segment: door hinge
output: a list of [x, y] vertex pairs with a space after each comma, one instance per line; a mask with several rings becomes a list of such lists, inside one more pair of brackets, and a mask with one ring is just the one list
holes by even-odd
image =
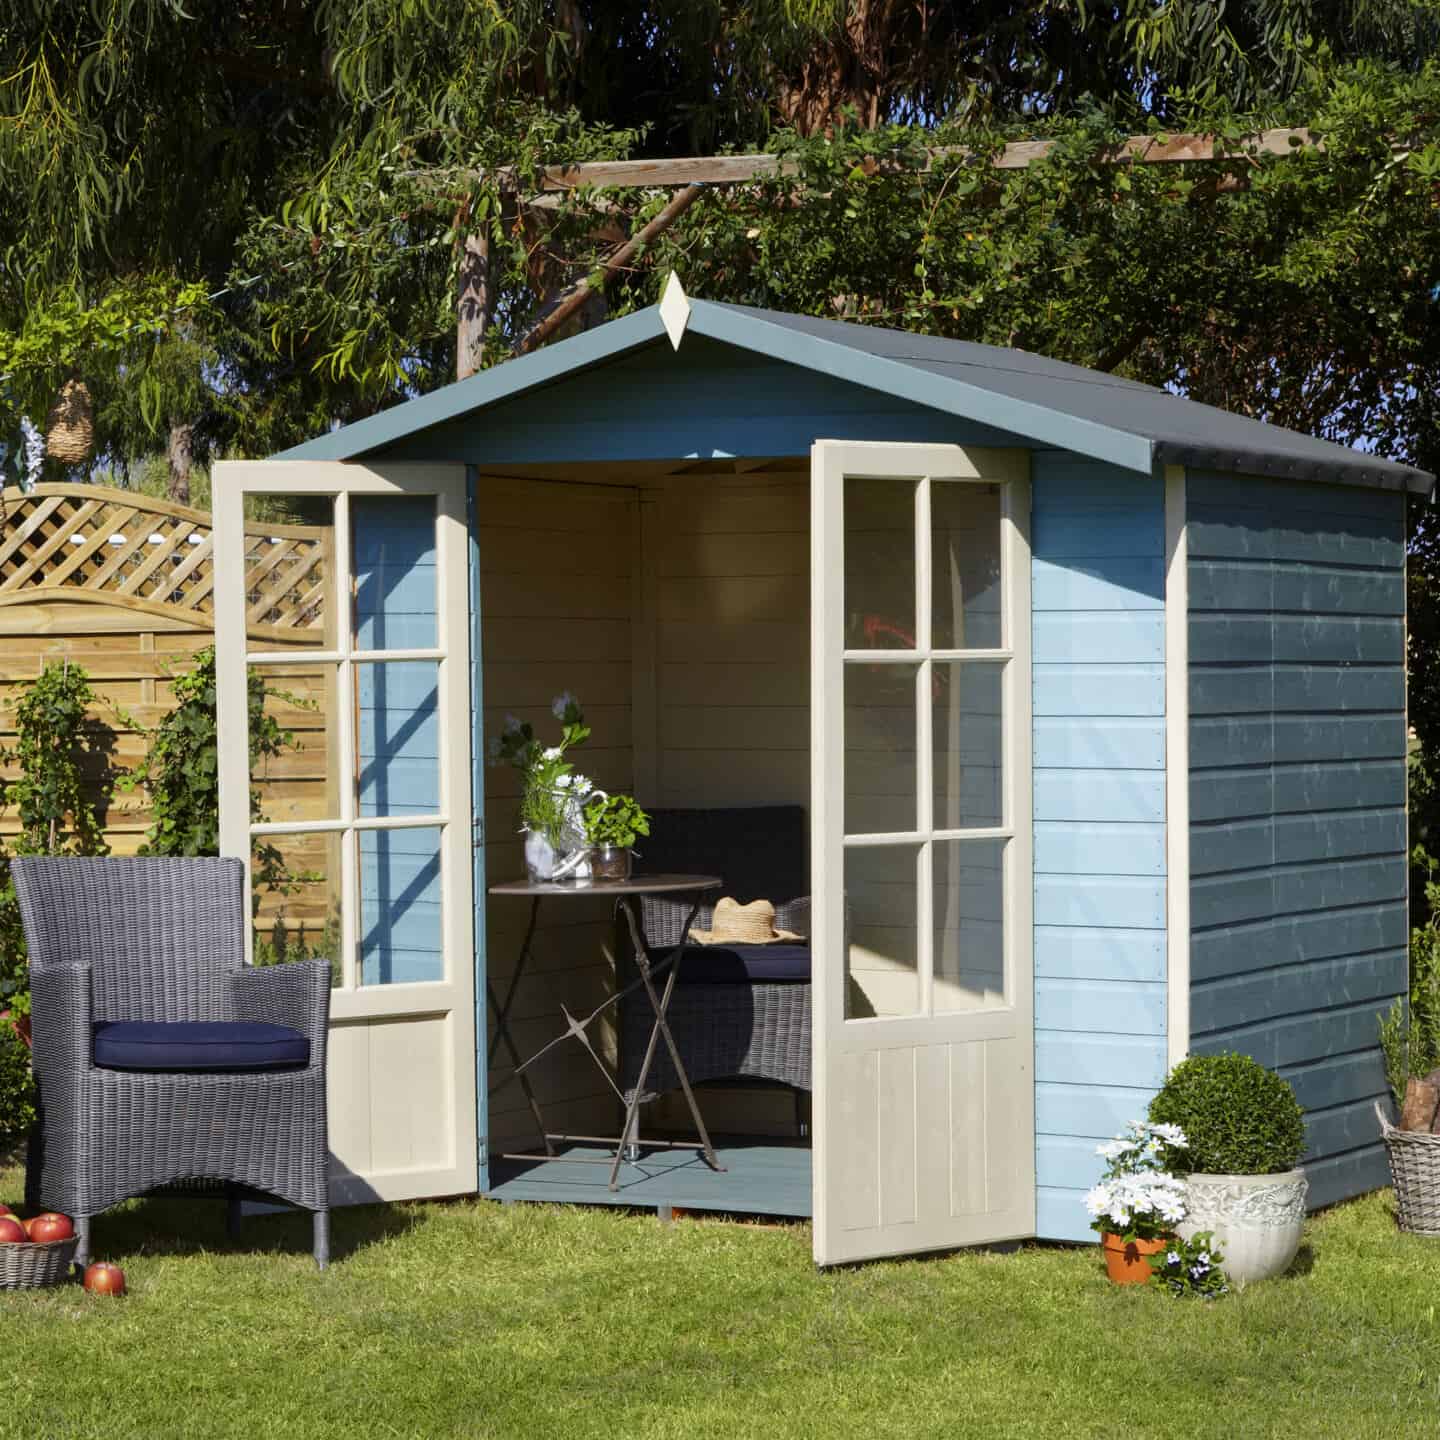
[[482, 848], [485, 842], [484, 833], [484, 822], [483, 817], [473, 817], [472, 822], [472, 848]]

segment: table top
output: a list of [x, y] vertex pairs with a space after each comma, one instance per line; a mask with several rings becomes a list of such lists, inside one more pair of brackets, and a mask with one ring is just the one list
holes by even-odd
[[636, 875], [627, 880], [594, 879], [587, 882], [513, 880], [488, 886], [489, 894], [524, 896], [560, 896], [581, 897], [601, 895], [629, 895], [711, 891], [721, 888], [722, 881], [719, 876], [704, 874], [659, 873], [648, 875]]

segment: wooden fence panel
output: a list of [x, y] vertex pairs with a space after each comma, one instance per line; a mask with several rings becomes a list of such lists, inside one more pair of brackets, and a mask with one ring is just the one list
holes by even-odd
[[[6, 495], [0, 510], [0, 752], [15, 745], [14, 702], [21, 688], [54, 659], [83, 666], [98, 697], [92, 717], [108, 734], [110, 764], [124, 769], [139, 763], [145, 752], [145, 735], [174, 706], [169, 680], [190, 670], [195, 654], [213, 641], [213, 569], [210, 516], [204, 512], [97, 485], [44, 485], [23, 496]], [[329, 608], [322, 603], [331, 567], [331, 528], [254, 522], [246, 525], [250, 638], [268, 650], [313, 649], [324, 643]], [[334, 702], [323, 667], [298, 663], [274, 683], [287, 695], [272, 695], [266, 708], [295, 740], [257, 779], [267, 820], [288, 820], [317, 814], [314, 797], [332, 795], [339, 778], [327, 773]], [[132, 855], [143, 841], [152, 817], [143, 791], [115, 796], [103, 818], [112, 852]], [[323, 924], [325, 904], [313, 896], [318, 880], [283, 900], [271, 896], [262, 906], [262, 924], [283, 904], [288, 918]], [[310, 871], [327, 869], [326, 847], [319, 836], [286, 847]], [[0, 808], [0, 841], [18, 833], [18, 817]], [[3, 766], [0, 779], [15, 779], [14, 766]]]

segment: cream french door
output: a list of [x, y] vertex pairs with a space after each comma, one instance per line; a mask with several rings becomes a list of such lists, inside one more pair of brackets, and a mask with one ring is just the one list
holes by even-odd
[[820, 1265], [1030, 1236], [1035, 1218], [1030, 773], [1028, 462], [1021, 452], [938, 446], [820, 441], [812, 450], [812, 800], [814, 1064], [814, 1254]]
[[324, 956], [332, 966], [333, 986], [328, 1055], [332, 1201], [338, 1204], [473, 1192], [477, 1184], [467, 549], [464, 467], [267, 461], [219, 463], [214, 472], [215, 597], [221, 852], [247, 860], [252, 916], [251, 957], [258, 964]]

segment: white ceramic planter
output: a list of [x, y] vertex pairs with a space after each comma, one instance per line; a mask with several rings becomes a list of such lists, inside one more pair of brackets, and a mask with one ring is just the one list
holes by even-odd
[[1202, 1231], [1212, 1231], [1223, 1257], [1221, 1266], [1236, 1287], [1283, 1273], [1293, 1261], [1300, 1244], [1308, 1183], [1301, 1169], [1274, 1174], [1252, 1175], [1192, 1174], [1188, 1178], [1189, 1215], [1177, 1230], [1186, 1239]]

